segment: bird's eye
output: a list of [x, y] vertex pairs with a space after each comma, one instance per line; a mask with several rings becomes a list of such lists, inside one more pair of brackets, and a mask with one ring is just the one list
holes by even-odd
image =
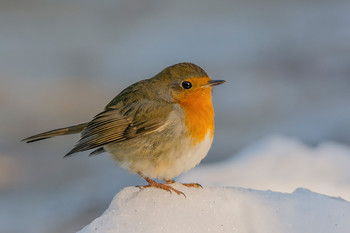
[[190, 89], [192, 86], [191, 82], [187, 81], [183, 81], [182, 84], [181, 84], [184, 89]]

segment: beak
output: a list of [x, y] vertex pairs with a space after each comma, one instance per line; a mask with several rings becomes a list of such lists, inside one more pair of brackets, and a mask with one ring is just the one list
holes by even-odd
[[226, 82], [225, 80], [211, 80], [204, 86], [209, 87], [210, 87], [222, 84]]

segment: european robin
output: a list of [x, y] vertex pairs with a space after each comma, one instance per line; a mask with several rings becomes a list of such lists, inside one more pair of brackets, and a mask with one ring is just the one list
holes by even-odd
[[[224, 83], [224, 80], [211, 80], [204, 70], [195, 64], [187, 63], [180, 63], [166, 68], [152, 78], [140, 81], [126, 88], [109, 103], [102, 112], [97, 115], [89, 122], [53, 130], [29, 137], [23, 140], [28, 143], [49, 138], [56, 136], [81, 133], [81, 137], [73, 149], [63, 157], [67, 157], [77, 152], [95, 149], [90, 155], [94, 155], [104, 152], [109, 152], [116, 163], [132, 172], [140, 175], [147, 181], [149, 185], [138, 186], [143, 188], [154, 187], [183, 194], [169, 185], [174, 182], [172, 179], [182, 173], [196, 166], [207, 154], [212, 144], [214, 132], [214, 114], [212, 102], [212, 87]], [[198, 184], [183, 184], [190, 187], [202, 187]], [[166, 183], [157, 183], [154, 179], [164, 180]]]

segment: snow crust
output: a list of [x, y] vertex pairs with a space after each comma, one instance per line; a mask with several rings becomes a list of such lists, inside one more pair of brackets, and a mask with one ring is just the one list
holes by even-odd
[[222, 162], [198, 166], [181, 177], [180, 182], [197, 182], [205, 186], [232, 186], [257, 189], [262, 190], [271, 190], [281, 192], [292, 192], [299, 187], [307, 188], [315, 192], [325, 194], [331, 196], [338, 196], [350, 202], [350, 147], [346, 145], [333, 142], [325, 142], [315, 147], [308, 146], [296, 139], [282, 136], [274, 136], [255, 143], [251, 145], [239, 153]]
[[307, 232], [330, 233], [344, 233], [350, 231], [350, 203], [342, 199], [327, 196], [312, 192], [306, 189], [298, 189], [292, 193], [283, 193], [268, 191], [260, 191], [251, 189], [227, 187], [198, 189], [185, 187], [177, 183], [173, 186], [187, 194], [187, 198], [158, 189], [152, 188], [141, 190], [135, 187], [126, 188], [116, 195], [109, 207], [102, 216], [96, 219], [78, 233], [106, 232], [117, 233], [137, 232], [150, 233], [172, 232], [176, 233], [183, 232], [229, 232], [250, 233], [254, 232], [267, 233], [296, 233]]
[[328, 142], [315, 147], [309, 147], [292, 138], [284, 137], [271, 137], [250, 146], [240, 153], [223, 162], [200, 166], [187, 173], [179, 179], [183, 182], [198, 182], [204, 185], [204, 189], [188, 188], [178, 183], [172, 185], [186, 194], [187, 198], [161, 190], [153, 188], [141, 190], [135, 187], [126, 188], [116, 195], [109, 207], [102, 215], [79, 232], [81, 233], [104, 232], [153, 232], [197, 232], [282, 233], [303, 233], [307, 232], [330, 233], [350, 233], [350, 168], [350, 148], [344, 145]]

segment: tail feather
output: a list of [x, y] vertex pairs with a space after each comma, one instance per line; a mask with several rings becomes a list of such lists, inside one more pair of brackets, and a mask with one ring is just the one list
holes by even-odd
[[106, 150], [102, 147], [99, 148], [93, 151], [88, 155], [90, 156], [94, 156], [99, 154], [102, 153], [106, 152]]
[[73, 134], [79, 133], [89, 124], [87, 123], [81, 123], [83, 124], [73, 125], [75, 126], [66, 127], [49, 131], [32, 136], [24, 139], [22, 141], [29, 143], [37, 141], [46, 139], [57, 136]]

